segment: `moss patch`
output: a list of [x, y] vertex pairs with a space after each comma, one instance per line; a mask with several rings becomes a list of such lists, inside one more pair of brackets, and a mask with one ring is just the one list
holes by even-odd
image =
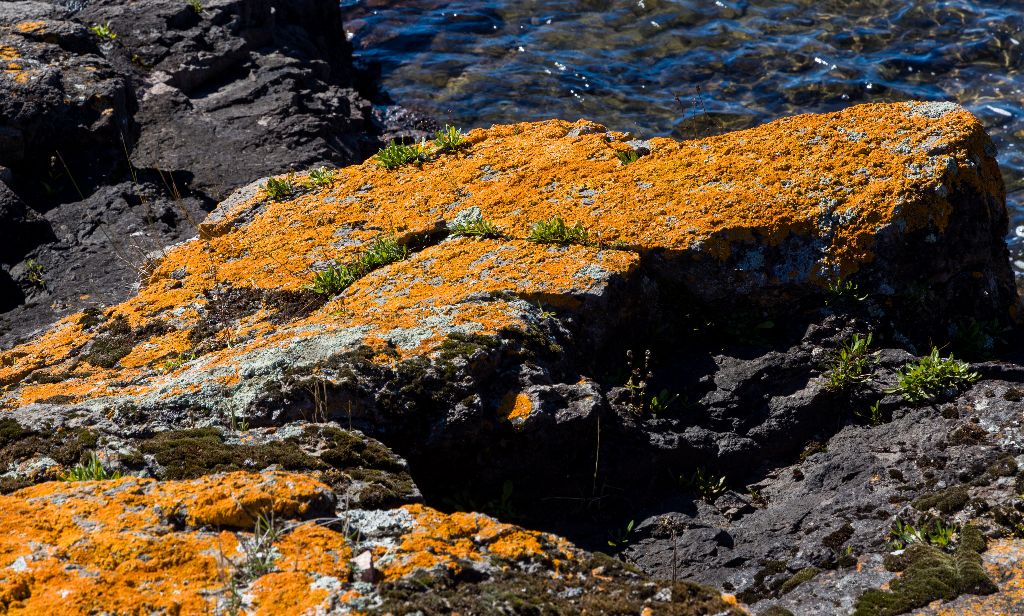
[[[0, 471], [5, 470], [11, 466], [43, 455], [52, 459], [63, 466], [72, 466], [83, 461], [86, 455], [97, 446], [98, 433], [84, 428], [71, 429], [63, 428], [50, 432], [38, 432], [24, 428], [15, 420], [7, 418], [0, 420]], [[32, 479], [25, 477], [12, 477], [0, 482], [0, 493], [6, 493], [34, 483]], [[41, 481], [53, 478], [43, 476], [38, 478]]]
[[822, 570], [815, 567], [806, 567], [795, 574], [785, 582], [784, 582], [780, 588], [780, 594], [784, 595], [792, 591], [799, 585], [812, 579], [820, 573]]
[[924, 495], [918, 498], [913, 501], [913, 506], [920, 511], [926, 511], [930, 509], [934, 509], [946, 515], [952, 514], [958, 512], [964, 508], [969, 501], [969, 492], [967, 487], [962, 485], [950, 487], [944, 490]]
[[[505, 568], [487, 577], [464, 568], [461, 574], [441, 577], [422, 575], [401, 582], [384, 584], [378, 589], [385, 602], [379, 608], [382, 613], [406, 614], [415, 612], [431, 614], [452, 613], [484, 613], [527, 614], [539, 616], [581, 614], [640, 614], [648, 606], [659, 616], [692, 616], [710, 614], [738, 616], [744, 613], [729, 603], [715, 590], [690, 582], [651, 584], [629, 583], [636, 575], [612, 559], [596, 555], [587, 562], [578, 563], [579, 571], [587, 573], [578, 579], [573, 575], [554, 579]], [[670, 588], [671, 600], [666, 602], [655, 600], [654, 596], [663, 588]]]
[[890, 591], [875, 589], [868, 590], [860, 597], [856, 605], [855, 616], [894, 616], [916, 608], [923, 607], [936, 600], [952, 600], [962, 594], [989, 594], [998, 590], [982, 566], [980, 553], [985, 547], [984, 537], [976, 527], [968, 526], [962, 530], [959, 546], [953, 554], [946, 553], [930, 545], [912, 544], [900, 555], [887, 558], [886, 566], [890, 571], [902, 572], [902, 576], [890, 583]]
[[286, 470], [326, 470], [328, 466], [316, 458], [305, 453], [296, 444], [280, 442], [252, 446], [226, 445], [220, 431], [213, 428], [163, 432], [141, 443], [139, 448], [142, 453], [152, 455], [163, 469], [161, 478], [174, 480], [191, 479], [214, 473], [243, 470], [261, 469], [277, 464]]

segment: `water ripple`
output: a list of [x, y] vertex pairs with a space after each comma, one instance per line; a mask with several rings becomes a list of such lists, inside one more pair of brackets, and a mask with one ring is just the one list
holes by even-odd
[[[1009, 238], [1018, 270], [1024, 273], [1024, 155], [1018, 142], [1024, 135], [1024, 6], [1019, 0], [792, 0], [786, 3], [770, 0], [343, 0], [347, 29], [359, 62], [380, 67], [385, 89], [397, 100], [465, 128], [556, 117], [572, 120], [583, 116], [622, 131], [680, 138], [753, 126], [784, 115], [835, 110], [856, 103], [915, 99], [960, 101], [981, 119], [996, 142], [1008, 189], [1012, 232]], [[699, 85], [710, 120], [695, 102]]]

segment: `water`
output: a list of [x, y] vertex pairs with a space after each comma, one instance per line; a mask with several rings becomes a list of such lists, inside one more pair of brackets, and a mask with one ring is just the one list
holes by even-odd
[[720, 0], [343, 0], [347, 31], [360, 64], [380, 67], [384, 89], [397, 101], [464, 128], [555, 117], [571, 120], [583, 117], [642, 136], [686, 138], [757, 125], [787, 114], [833, 111], [855, 103], [908, 100], [955, 100], [980, 117], [995, 141], [1007, 185], [1011, 222], [1010, 244], [1018, 274], [1024, 274], [1024, 48], [1024, 0], [933, 1], [883, 0], [793, 0], [789, 2]]

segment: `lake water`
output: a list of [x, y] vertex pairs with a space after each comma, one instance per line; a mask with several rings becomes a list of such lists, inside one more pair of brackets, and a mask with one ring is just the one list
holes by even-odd
[[466, 128], [555, 117], [572, 120], [583, 117], [642, 136], [686, 138], [757, 125], [784, 115], [835, 110], [857, 103], [914, 99], [958, 101], [981, 118], [996, 142], [1009, 193], [1011, 221], [1010, 242], [1018, 274], [1024, 273], [1024, 12], [1024, 1], [793, 0], [789, 2], [718, 0], [545, 0], [343, 0], [347, 31], [360, 64], [380, 67], [383, 87], [397, 102], [427, 111], [440, 121]]

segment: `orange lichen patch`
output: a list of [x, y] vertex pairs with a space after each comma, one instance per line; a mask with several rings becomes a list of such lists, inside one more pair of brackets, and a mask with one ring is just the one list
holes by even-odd
[[415, 527], [401, 538], [400, 544], [380, 558], [380, 568], [386, 580], [397, 579], [419, 570], [445, 569], [457, 573], [469, 562], [494, 558], [515, 560], [521, 562], [533, 559], [547, 559], [554, 553], [564, 558], [573, 557], [568, 543], [551, 535], [521, 529], [475, 513], [455, 513], [447, 515], [421, 505], [409, 505], [404, 508], [414, 517]]
[[[321, 501], [329, 488], [302, 476], [285, 473], [234, 473], [185, 482], [162, 482], [133, 478], [96, 482], [60, 482], [40, 484], [0, 498], [0, 516], [5, 521], [0, 536], [0, 612], [29, 614], [142, 613], [211, 613], [232, 574], [230, 558], [238, 553], [239, 541], [233, 533], [215, 530], [219, 526], [251, 527], [250, 521], [257, 512], [273, 512], [278, 519], [295, 518]], [[325, 567], [331, 576], [351, 555], [341, 535], [303, 525], [280, 539], [277, 546], [304, 579], [305, 597], [293, 592], [297, 587], [286, 583], [287, 575], [263, 585], [273, 590], [262, 593], [267, 603], [279, 606], [305, 606], [314, 604], [306, 572]], [[299, 551], [319, 552], [314, 556], [299, 559]]]
[[309, 514], [313, 508], [322, 507], [329, 499], [330, 490], [323, 484], [305, 475], [288, 473], [268, 473], [259, 476], [257, 481], [251, 473], [238, 472], [220, 476], [212, 481], [206, 477], [186, 482], [170, 482], [163, 484], [174, 489], [163, 488], [153, 499], [165, 509], [181, 508], [185, 511], [184, 519], [189, 525], [222, 526], [241, 528], [251, 528], [260, 513], [272, 512], [284, 518], [300, 517]]
[[12, 46], [8, 45], [0, 45], [0, 61], [10, 61], [18, 59], [20, 55], [16, 49]]
[[15, 30], [20, 33], [31, 33], [40, 34], [46, 32], [46, 22], [39, 20], [35, 20], [33, 21], [27, 21], [18, 23], [14, 27]]
[[499, 409], [499, 415], [514, 423], [520, 423], [526, 419], [530, 414], [532, 410], [532, 403], [529, 396], [525, 393], [521, 392], [509, 392], [503, 399]]
[[311, 523], [305, 523], [287, 533], [277, 546], [280, 553], [277, 563], [279, 567], [289, 571], [318, 572], [326, 572], [344, 582], [349, 579], [348, 563], [352, 556], [352, 550], [346, 541], [344, 535]]
[[985, 566], [992, 580], [996, 583], [998, 590], [995, 594], [984, 596], [964, 595], [951, 602], [933, 606], [914, 613], [918, 616], [974, 616], [1015, 615], [1024, 613], [1024, 542], [1018, 539], [1006, 538], [990, 542], [986, 551], [982, 555]]
[[[202, 225], [201, 237], [171, 249], [155, 266], [136, 296], [110, 310], [137, 332], [153, 324], [168, 325], [178, 333], [134, 342], [135, 347], [113, 371], [82, 371], [74, 354], [96, 336], [67, 320], [36, 340], [0, 355], [0, 405], [22, 405], [52, 398], [53, 390], [18, 384], [33, 371], [44, 367], [80, 379], [63, 395], [70, 402], [122, 394], [121, 384], [130, 384], [132, 395], [155, 392], [162, 398], [224, 381], [208, 371], [234, 372], [244, 358], [268, 349], [283, 349], [318, 336], [362, 336], [351, 344], [370, 348], [382, 362], [435, 353], [452, 332], [486, 335], [508, 328], [528, 329], [522, 301], [577, 312], [610, 277], [628, 276], [639, 263], [636, 251], [693, 252], [723, 258], [753, 246], [773, 246], [795, 236], [815, 240], [807, 271], [775, 272], [771, 276], [815, 278], [824, 267], [845, 277], [874, 258], [872, 250], [879, 229], [891, 225], [904, 229], [943, 228], [951, 207], [940, 195], [958, 182], [1000, 182], [990, 159], [983, 160], [984, 174], [951, 172], [978, 166], [970, 158], [988, 142], [978, 121], [962, 108], [925, 118], [912, 103], [858, 106], [838, 113], [788, 118], [757, 128], [697, 141], [652, 140], [652, 153], [626, 166], [616, 159], [623, 135], [609, 134], [593, 123], [552, 121], [471, 131], [467, 150], [389, 172], [373, 161], [338, 171], [332, 186], [280, 202], [268, 201], [260, 189], [241, 192]], [[387, 233], [404, 242], [434, 234], [461, 211], [474, 206], [511, 238], [525, 238], [530, 224], [556, 216], [586, 226], [595, 241], [628, 246], [631, 252], [576, 246], [542, 246], [518, 240], [446, 240], [359, 279], [334, 301], [288, 323], [273, 321], [274, 306], [210, 333], [203, 326], [212, 291], [225, 285], [255, 291], [300, 291], [310, 283], [315, 266], [355, 260], [372, 240]], [[156, 365], [162, 357], [183, 353], [197, 329], [228, 346], [167, 375]], [[1002, 187], [976, 186], [984, 194], [1001, 194]], [[187, 386], [175, 381], [188, 373], [195, 376]]]
[[299, 572], [278, 572], [265, 575], [254, 583], [251, 590], [256, 608], [252, 613], [256, 616], [275, 616], [287, 613], [295, 615], [317, 613], [317, 608], [321, 608], [320, 613], [324, 613], [329, 606], [324, 604], [329, 595], [325, 589], [310, 588], [315, 579], [308, 574]]

